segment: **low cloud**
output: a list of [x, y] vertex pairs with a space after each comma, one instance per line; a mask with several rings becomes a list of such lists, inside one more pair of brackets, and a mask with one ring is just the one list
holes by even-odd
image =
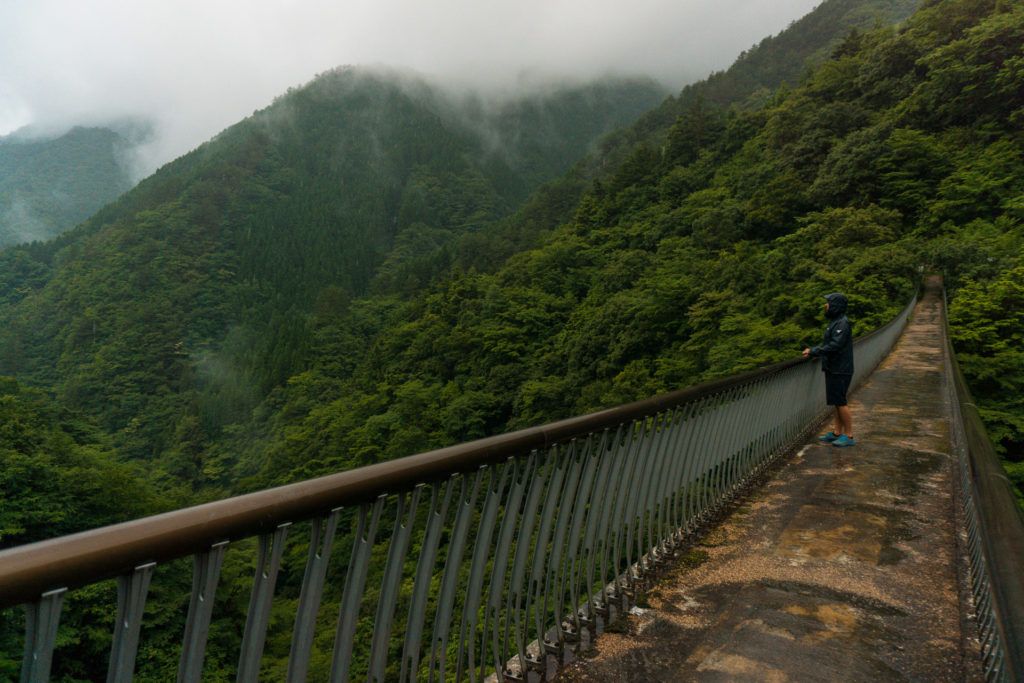
[[729, 65], [741, 50], [782, 29], [814, 7], [819, 0], [513, 0], [474, 2], [467, 0], [221, 0], [184, 0], [125, 3], [118, 0], [36, 0], [0, 3], [0, 136], [28, 123], [45, 132], [58, 132], [72, 125], [106, 125], [114, 121], [148, 119], [156, 133], [144, 151], [143, 172], [182, 153], [316, 74], [342, 64], [387, 64], [410, 69], [456, 84], [500, 92], [554, 78], [591, 78], [607, 74], [652, 76], [674, 89]]

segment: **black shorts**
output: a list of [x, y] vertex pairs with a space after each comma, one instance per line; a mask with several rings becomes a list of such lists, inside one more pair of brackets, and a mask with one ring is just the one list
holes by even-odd
[[827, 405], [838, 406], [843, 406], [847, 405], [847, 393], [853, 375], [845, 374], [836, 374], [825, 372], [826, 398]]

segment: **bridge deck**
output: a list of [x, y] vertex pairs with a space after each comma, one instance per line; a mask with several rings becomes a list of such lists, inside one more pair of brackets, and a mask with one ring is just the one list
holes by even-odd
[[851, 399], [858, 445], [847, 450], [810, 442], [777, 475], [717, 528], [646, 596], [651, 610], [630, 618], [622, 632], [602, 634], [593, 650], [565, 669], [559, 681], [836, 681], [969, 680], [977, 676], [969, 630], [962, 627], [957, 568], [962, 560], [958, 554], [943, 352], [940, 290], [931, 282], [907, 329], [890, 356]]

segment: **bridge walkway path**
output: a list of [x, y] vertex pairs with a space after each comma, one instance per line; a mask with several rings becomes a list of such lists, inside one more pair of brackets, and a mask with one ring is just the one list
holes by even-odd
[[895, 350], [851, 398], [857, 447], [842, 449], [810, 441], [763, 486], [737, 507], [646, 594], [647, 611], [636, 610], [616, 631], [600, 635], [593, 649], [563, 670], [557, 681], [579, 683], [602, 681], [951, 681], [977, 679], [977, 645], [961, 602], [964, 568], [958, 537], [943, 340], [941, 285], [931, 280]]

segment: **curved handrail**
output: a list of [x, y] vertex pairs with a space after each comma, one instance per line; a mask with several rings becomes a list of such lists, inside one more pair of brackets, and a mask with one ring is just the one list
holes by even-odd
[[[982, 631], [986, 676], [989, 680], [1024, 681], [1024, 516], [1016, 503], [1011, 484], [999, 461], [955, 356], [949, 328], [948, 309], [944, 304], [943, 317], [948, 374], [951, 379], [950, 393], [954, 409], [954, 439], [961, 466], [961, 480], [968, 519], [970, 542], [977, 550], [971, 553], [972, 579], [975, 589], [976, 607], [984, 613], [977, 623]], [[976, 600], [983, 593], [988, 593], [989, 600]]]
[[[470, 471], [511, 457], [602, 431], [746, 385], [815, 359], [797, 358], [601, 411], [308, 480], [0, 551], [0, 610], [35, 599], [44, 592], [57, 587], [73, 588], [113, 577], [150, 562], [158, 563], [203, 551], [215, 544], [268, 532], [285, 523], [301, 521], [337, 507], [364, 503], [380, 496], [457, 473]], [[905, 320], [917, 297], [898, 316], [879, 328], [855, 340], [858, 346]]]

